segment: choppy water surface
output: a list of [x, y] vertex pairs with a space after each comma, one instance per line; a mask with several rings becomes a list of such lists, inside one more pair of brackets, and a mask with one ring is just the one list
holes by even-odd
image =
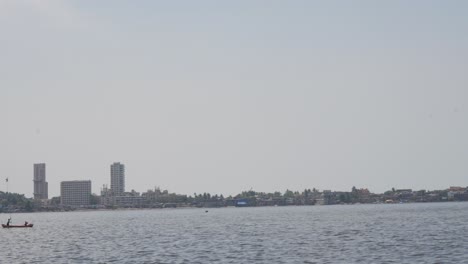
[[[27, 220], [35, 224], [34, 228], [0, 230], [1, 244], [0, 263], [217, 263], [468, 263], [468, 203], [438, 203], [430, 204], [327, 206], [209, 209], [207, 214], [204, 209], [171, 209], [124, 211], [100, 211], [56, 213], [12, 214], [15, 224]], [[0, 214], [1, 222], [6, 223], [7, 214]]]

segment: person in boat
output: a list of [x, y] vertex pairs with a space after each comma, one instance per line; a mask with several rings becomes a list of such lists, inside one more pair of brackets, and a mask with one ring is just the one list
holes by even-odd
[[28, 222], [26, 220], [24, 224], [26, 227], [28, 224]]
[[7, 220], [7, 224], [5, 225], [9, 226], [11, 221], [11, 217]]

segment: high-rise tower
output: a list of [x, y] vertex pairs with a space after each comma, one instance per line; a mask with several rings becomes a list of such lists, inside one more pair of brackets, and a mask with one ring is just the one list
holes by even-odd
[[125, 191], [125, 166], [119, 162], [116, 162], [111, 165], [111, 190], [113, 195], [116, 196], [122, 196]]
[[33, 180], [34, 184], [34, 189], [33, 191], [34, 199], [48, 199], [48, 184], [46, 181], [46, 165], [45, 163], [41, 163], [39, 164], [34, 164], [34, 176]]

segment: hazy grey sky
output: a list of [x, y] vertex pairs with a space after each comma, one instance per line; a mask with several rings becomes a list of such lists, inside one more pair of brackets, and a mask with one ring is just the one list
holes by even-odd
[[300, 190], [307, 188], [350, 190], [353, 185], [380, 192], [393, 188], [441, 189], [453, 185], [468, 186], [468, 1], [89, 1], [36, 1], [0, 0], [0, 164], [1, 190], [5, 190], [5, 177], [10, 179], [10, 191], [32, 195], [33, 163], [46, 162], [50, 196], [59, 195], [60, 180], [92, 179], [93, 192], [98, 193], [102, 185], [110, 182], [110, 164], [117, 160], [126, 164], [126, 190], [145, 191], [156, 186], [179, 193], [208, 192], [228, 195], [252, 188], [257, 191]]

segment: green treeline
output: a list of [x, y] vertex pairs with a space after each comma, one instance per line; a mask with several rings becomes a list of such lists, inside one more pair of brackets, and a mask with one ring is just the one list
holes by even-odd
[[34, 203], [32, 199], [30, 198], [26, 198], [24, 194], [0, 192], [0, 212], [4, 212], [7, 211], [11, 212], [18, 211], [25, 211], [30, 212], [34, 210]]

